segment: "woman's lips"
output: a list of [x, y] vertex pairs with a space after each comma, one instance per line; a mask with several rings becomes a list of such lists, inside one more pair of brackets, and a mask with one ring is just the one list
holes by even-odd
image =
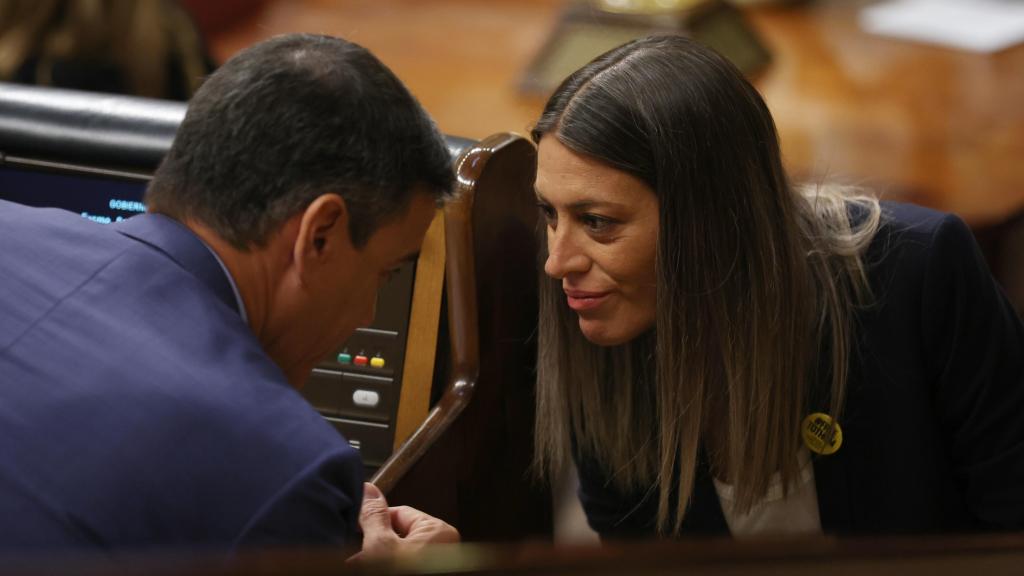
[[592, 292], [576, 290], [568, 290], [564, 290], [567, 297], [567, 301], [570, 308], [578, 312], [597, 308], [605, 302], [610, 294], [610, 292]]

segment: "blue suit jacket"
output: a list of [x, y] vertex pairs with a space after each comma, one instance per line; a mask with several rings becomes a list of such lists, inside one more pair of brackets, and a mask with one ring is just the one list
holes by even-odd
[[[843, 443], [835, 455], [815, 457], [814, 470], [821, 522], [825, 533], [879, 533], [957, 531], [998, 528], [1024, 529], [1024, 327], [991, 276], [968, 228], [957, 217], [914, 206], [883, 203], [883, 225], [865, 256], [875, 304], [855, 315], [858, 342], [851, 361], [846, 409], [841, 419]], [[624, 494], [609, 485], [607, 473], [591, 460], [578, 461], [581, 500], [591, 526], [605, 537], [634, 537], [654, 534], [658, 491]], [[728, 534], [728, 529], [710, 475], [701, 462], [683, 533]], [[813, 399], [810, 411], [829, 412], [827, 393]]]
[[256, 544], [343, 543], [356, 534], [363, 473], [359, 455], [291, 388], [239, 315], [228, 279], [208, 248], [179, 223], [159, 215], [140, 215], [116, 225], [102, 226], [61, 210], [28, 208], [0, 200], [0, 548], [15, 549], [65, 547], [133, 548], [179, 547], [223, 549]]

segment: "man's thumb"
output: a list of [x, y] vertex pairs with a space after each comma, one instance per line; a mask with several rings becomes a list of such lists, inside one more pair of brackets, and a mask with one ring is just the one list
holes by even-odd
[[[385, 499], [380, 489], [373, 484], [368, 482], [364, 482], [364, 499]], [[386, 507], [386, 501], [385, 504]]]
[[364, 483], [364, 494], [359, 523], [365, 535], [383, 532], [392, 532], [390, 517], [387, 503], [381, 491], [374, 485], [370, 483]]

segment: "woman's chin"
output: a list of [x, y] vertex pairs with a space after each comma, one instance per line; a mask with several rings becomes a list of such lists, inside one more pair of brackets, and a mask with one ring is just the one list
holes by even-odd
[[628, 342], [637, 336], [636, 335], [609, 325], [606, 322], [590, 321], [580, 318], [579, 322], [579, 326], [584, 337], [593, 344], [598, 346], [605, 347], [617, 346]]

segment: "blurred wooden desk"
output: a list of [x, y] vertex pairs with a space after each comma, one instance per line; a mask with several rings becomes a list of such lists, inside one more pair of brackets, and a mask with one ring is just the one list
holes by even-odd
[[[1024, 45], [986, 56], [872, 36], [860, 31], [855, 15], [866, 0], [820, 0], [795, 7], [750, 9], [749, 15], [773, 52], [774, 63], [758, 82], [778, 122], [786, 160], [795, 178], [832, 178], [866, 185], [892, 195], [960, 214], [973, 224], [984, 225], [1024, 207]], [[554, 26], [562, 4], [557, 0], [375, 0], [305, 0], [269, 3], [261, 13], [210, 40], [214, 55], [221, 60], [251, 43], [278, 33], [308, 31], [344, 36], [371, 49], [407, 83], [447, 133], [479, 138], [501, 131], [526, 132], [544, 104], [538, 99], [521, 96], [516, 89], [519, 78]]]
[[524, 99], [517, 92], [519, 77], [554, 25], [561, 6], [558, 0], [280, 0], [268, 2], [262, 13], [211, 39], [210, 46], [215, 59], [221, 61], [250, 44], [276, 34], [295, 32], [328, 33], [356, 42], [371, 50], [407, 84], [445, 133], [478, 139], [500, 132], [526, 134], [542, 108], [543, 100], [535, 98]]
[[695, 539], [679, 541], [638, 541], [594, 547], [556, 547], [536, 542], [500, 545], [469, 545], [435, 548], [409, 557], [350, 563], [345, 561], [353, 550], [302, 549], [242, 551], [227, 561], [215, 554], [163, 553], [141, 553], [114, 555], [0, 557], [6, 574], [57, 575], [132, 575], [139, 574], [208, 576], [253, 575], [271, 576], [297, 574], [312, 576], [340, 574], [391, 575], [447, 574], [508, 576], [563, 575], [596, 576], [612, 575], [763, 576], [860, 576], [905, 576], [1018, 575], [1024, 565], [1024, 534], [1006, 534], [840, 539], [830, 537], [766, 540]]
[[797, 9], [755, 9], [749, 13], [776, 59], [758, 83], [776, 119], [787, 164], [796, 178], [835, 178], [893, 192], [895, 196], [956, 213], [976, 225], [986, 224], [1024, 208], [1024, 44], [993, 55], [974, 54], [869, 35], [860, 30], [855, 16], [860, 7], [874, 2], [862, 0], [834, 0], [808, 3]]

